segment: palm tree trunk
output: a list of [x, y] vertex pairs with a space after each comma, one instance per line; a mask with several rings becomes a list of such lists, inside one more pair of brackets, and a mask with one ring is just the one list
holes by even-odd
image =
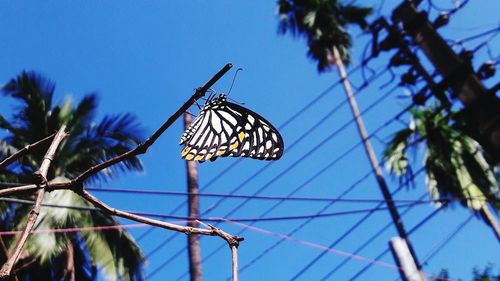
[[[186, 161], [188, 193], [188, 216], [190, 219], [186, 225], [197, 228], [199, 227], [199, 223], [193, 219], [199, 218], [199, 207], [198, 184], [198, 176], [196, 162], [194, 161]], [[202, 281], [202, 267], [201, 258], [200, 237], [196, 234], [189, 234], [188, 239], [189, 267], [191, 281]], [[188, 113], [184, 113], [184, 125], [187, 130], [192, 121], [191, 115]]]
[[500, 227], [495, 217], [490, 211], [488, 207], [488, 204], [483, 204], [483, 205], [479, 212], [480, 212], [481, 215], [491, 227], [493, 230], [495, 234], [498, 241], [500, 242]]
[[408, 236], [396, 207], [395, 206], [392, 197], [385, 180], [377, 158], [370, 141], [362, 118], [356, 101], [352, 92], [351, 86], [343, 63], [338, 50], [334, 45], [332, 49], [333, 53], [333, 64], [335, 64], [342, 81], [348, 100], [352, 112], [368, 158], [377, 182], [379, 186], [387, 205], [394, 224], [400, 237], [406, 241], [418, 269], [420, 270], [421, 266], [418, 260], [411, 244], [408, 238]]
[[75, 269], [74, 254], [74, 250], [73, 245], [71, 239], [68, 238], [66, 245], [66, 267], [64, 271], [64, 280], [73, 281], [75, 281]]

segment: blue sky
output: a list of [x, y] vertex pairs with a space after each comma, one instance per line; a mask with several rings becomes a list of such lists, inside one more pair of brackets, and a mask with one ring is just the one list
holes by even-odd
[[[100, 97], [100, 115], [131, 112], [137, 116], [147, 134], [156, 129], [192, 94], [194, 88], [202, 85], [226, 63], [232, 62], [236, 67], [213, 87], [219, 92], [228, 91], [235, 68], [242, 67], [230, 97], [262, 115], [279, 128], [285, 142], [285, 154], [281, 160], [271, 163], [248, 159], [219, 159], [199, 166], [200, 187], [210, 184], [204, 192], [229, 193], [239, 186], [237, 194], [255, 194], [285, 197], [300, 186], [294, 196], [335, 198], [370, 171], [363, 149], [359, 146], [318, 176], [313, 176], [360, 141], [354, 124], [341, 129], [352, 117], [346, 104], [316, 124], [346, 98], [343, 90], [337, 86], [285, 127], [280, 126], [338, 80], [336, 72], [318, 75], [315, 63], [307, 58], [305, 41], [278, 35], [275, 1], [195, 1], [87, 1], [83, 2], [55, 1], [0, 1], [0, 85], [24, 70], [35, 70], [56, 82], [57, 101], [69, 95], [78, 101], [85, 93], [98, 92]], [[181, 158], [178, 142], [183, 129], [179, 119], [142, 158], [146, 171], [124, 175], [101, 187], [175, 191], [185, 191], [185, 164]], [[499, 267], [500, 247], [489, 228], [475, 217], [438, 253], [425, 265], [424, 272], [434, 274], [447, 267], [452, 277], [470, 281], [472, 267], [495, 263]], [[286, 240], [241, 273], [241, 280], [289, 280], [322, 251]], [[173, 239], [149, 257], [146, 274], [157, 272], [147, 280], [176, 280], [187, 271], [186, 237], [157, 228], [138, 242], [146, 254], [173, 235]], [[386, 71], [357, 96], [361, 111], [389, 92], [388, 96], [364, 115], [368, 131], [373, 132], [409, 104], [408, 89], [395, 87], [397, 79], [382, 89], [392, 79]], [[442, 33], [449, 39], [460, 39], [498, 26], [499, 1], [473, 1], [452, 17], [451, 24], [443, 28]], [[422, 259], [458, 225], [468, 218], [469, 212], [457, 205], [438, 214], [410, 236], [418, 255]], [[171, 213], [184, 197], [122, 194], [95, 192], [102, 200], [120, 209], [168, 214], [185, 215], [185, 209]], [[292, 236], [327, 247], [366, 214], [315, 219]], [[390, 220], [388, 211], [378, 211], [333, 248], [351, 253]], [[279, 239], [247, 230], [240, 248], [240, 266], [244, 266]], [[230, 275], [230, 252], [225, 247], [203, 262], [204, 280], [223, 280]], [[327, 203], [286, 201], [265, 217], [316, 214]], [[299, 280], [320, 280], [345, 258], [334, 254], [326, 254], [303, 274]], [[229, 218], [260, 217], [276, 201], [251, 200]], [[372, 259], [386, 249], [390, 238], [397, 234], [391, 226], [358, 255]], [[383, 198], [372, 176], [360, 183], [345, 198]], [[388, 138], [408, 120], [406, 115], [398, 122], [392, 122], [380, 130], [372, 140], [379, 157]], [[410, 229], [436, 209], [430, 204], [415, 207], [402, 217], [406, 228]], [[396, 270], [373, 265], [359, 280], [394, 280], [400, 275]], [[352, 259], [327, 280], [348, 280], [367, 263]], [[255, 226], [286, 235], [303, 221], [258, 222]], [[352, 27], [354, 38], [352, 67], [360, 62], [369, 37]], [[239, 199], [227, 199], [213, 208], [206, 217], [224, 217], [243, 201]], [[404, 189], [395, 195], [395, 199], [416, 199], [426, 192], [424, 178], [418, 177], [415, 189]], [[326, 208], [329, 213], [375, 207], [372, 203], [358, 204], [338, 203]], [[224, 242], [219, 239], [205, 236], [202, 240], [202, 252], [205, 257]], [[382, 72], [389, 57], [384, 54], [370, 62], [370, 68]], [[0, 112], [7, 115], [12, 111], [13, 101], [0, 96]], [[484, 47], [478, 51], [474, 61], [477, 67], [488, 58], [488, 49]], [[203, 197], [200, 210], [212, 208], [218, 199]], [[493, 38], [488, 44], [494, 56], [498, 56], [499, 38]], [[397, 1], [386, 1], [380, 12], [387, 16]], [[221, 223], [220, 228], [232, 233], [240, 231], [241, 227]], [[361, 71], [357, 71], [351, 76], [354, 85], [362, 85]], [[471, 50], [488, 37], [464, 43]], [[397, 189], [398, 181], [387, 175], [391, 190]], [[356, 1], [361, 4], [378, 7], [379, 1]], [[393, 257], [388, 253], [381, 260], [394, 265]], [[131, 233], [138, 238], [146, 229], [134, 229]], [[443, 7], [452, 7], [452, 1], [440, 1]], [[499, 80], [491, 79], [485, 83], [490, 86]], [[335, 130], [340, 130], [334, 137], [328, 137]], [[436, 9], [431, 9], [431, 16], [436, 16]], [[397, 75], [404, 69], [394, 69]], [[156, 270], [169, 259], [167, 265]], [[323, 141], [323, 145], [311, 150]]]

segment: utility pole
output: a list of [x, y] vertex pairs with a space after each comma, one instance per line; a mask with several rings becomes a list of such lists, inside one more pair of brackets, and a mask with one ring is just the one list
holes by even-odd
[[[397, 48], [398, 52], [391, 60], [391, 66], [406, 65], [411, 66], [407, 77], [421, 76], [427, 84], [428, 89], [440, 100], [445, 108], [449, 108], [450, 104], [445, 94], [448, 89], [454, 94], [450, 97], [458, 97], [465, 107], [462, 114], [467, 132], [480, 142], [496, 163], [500, 163], [500, 99], [495, 96], [495, 89], [490, 90], [486, 89], [472, 67], [471, 59], [473, 54], [467, 52], [457, 55], [435, 29], [446, 23], [448, 19], [447, 15], [441, 14], [434, 23], [429, 22], [427, 12], [419, 12], [416, 7], [422, 1], [416, 0], [404, 0], [392, 13], [392, 25], [382, 17], [371, 26], [374, 33], [374, 42], [373, 55], [378, 55], [379, 50], [386, 50]], [[425, 277], [422, 273], [416, 274], [420, 268], [410, 244], [396, 237], [392, 239], [390, 243], [391, 249], [401, 271], [402, 280], [420, 280]], [[442, 78], [441, 83], [436, 83], [433, 78], [425, 69], [417, 56], [410, 49], [406, 34], [411, 38], [411, 43], [418, 46], [433, 65]], [[378, 33], [382, 29], [387, 29], [388, 37], [379, 44], [377, 39]], [[494, 219], [491, 225], [500, 241], [500, 228]], [[483, 216], [487, 217], [491, 216], [487, 206], [479, 210]], [[414, 102], [421, 102], [425, 100], [420, 97]]]
[[[447, 22], [446, 16], [441, 16], [433, 24], [429, 21], [427, 13], [418, 11], [416, 7], [418, 3], [410, 0], [406, 0], [393, 11], [392, 18], [393, 26], [389, 27], [392, 36], [401, 38], [401, 34], [395, 34], [394, 26], [400, 23], [405, 33], [410, 35], [414, 44], [418, 45], [425, 55], [434, 66], [437, 72], [442, 76], [447, 89], [451, 89], [453, 93], [452, 97], [458, 97], [464, 106], [460, 114], [465, 124], [465, 131], [481, 144], [494, 164], [500, 164], [500, 98], [495, 95], [499, 85], [489, 90], [482, 84], [481, 80], [474, 70], [471, 61], [473, 54], [465, 51], [458, 56], [435, 29], [441, 25], [439, 22]], [[479, 211], [494, 231], [496, 237], [500, 242], [500, 226], [488, 207], [484, 205]], [[407, 46], [403, 46], [400, 39], [400, 49], [406, 48], [406, 54], [413, 57], [413, 64], [418, 66], [417, 70], [431, 87], [433, 82], [425, 77], [425, 71], [413, 54], [408, 53]]]
[[[199, 217], [198, 174], [196, 161], [188, 161], [186, 160], [187, 176], [188, 207], [188, 216], [190, 219], [187, 223], [188, 226], [198, 228], [200, 224], [195, 220]], [[201, 256], [200, 237], [196, 234], [190, 234], [188, 237], [188, 248], [190, 279], [192, 281], [202, 281], [202, 269]], [[190, 113], [186, 112], [184, 115], [184, 126], [186, 130], [189, 127], [192, 121]]]
[[[498, 84], [491, 90], [486, 89], [472, 67], [471, 61], [473, 53], [463, 52], [458, 56], [435, 29], [440, 26], [438, 19], [435, 23], [431, 23], [426, 12], [421, 12], [417, 10], [418, 1], [406, 0], [393, 11], [392, 20], [394, 24], [401, 23], [404, 31], [411, 36], [413, 43], [418, 45], [425, 55], [434, 66], [437, 72], [447, 81], [455, 96], [459, 98], [465, 108], [463, 112], [468, 133], [480, 142], [484, 149], [492, 156], [495, 163], [500, 163], [500, 99], [496, 95]], [[447, 16], [442, 14], [441, 21], [446, 22]]]
[[406, 280], [405, 275], [402, 275], [404, 281], [425, 281], [425, 275], [420, 272], [421, 267], [419, 263], [415, 252], [410, 242], [406, 231], [398, 211], [395, 205], [376, 155], [372, 146], [363, 120], [356, 101], [352, 92], [350, 83], [346, 72], [338, 51], [336, 47], [333, 47], [332, 52], [334, 54], [335, 62], [345, 90], [352, 113], [356, 122], [357, 128], [363, 143], [364, 148], [373, 171], [375, 177], [389, 210], [390, 215], [398, 233], [400, 240], [404, 241], [407, 250], [410, 254], [411, 260], [407, 261], [413, 263], [413, 268], [418, 269], [411, 274], [417, 277], [415, 278]]
[[403, 280], [412, 281], [422, 280], [422, 274], [417, 267], [407, 244], [405, 240], [400, 237], [393, 237], [390, 241], [390, 247], [394, 257], [400, 270], [401, 277]]

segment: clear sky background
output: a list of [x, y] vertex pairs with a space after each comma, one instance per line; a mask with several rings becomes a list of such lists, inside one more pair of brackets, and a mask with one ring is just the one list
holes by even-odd
[[[272, 196], [337, 197], [355, 183], [355, 187], [345, 198], [382, 199], [381, 194], [372, 175], [360, 181], [370, 170], [364, 151], [359, 145], [338, 161], [331, 163], [360, 141], [353, 122], [342, 129], [352, 116], [345, 103], [332, 113], [333, 109], [344, 101], [345, 94], [340, 86], [335, 87], [325, 95], [319, 96], [339, 79], [335, 72], [318, 75], [315, 63], [307, 58], [305, 41], [277, 35], [277, 21], [275, 1], [194, 1], [0, 1], [0, 85], [25, 70], [36, 70], [56, 83], [56, 101], [70, 94], [77, 102], [85, 93], [98, 92], [100, 97], [99, 118], [107, 114], [131, 112], [139, 118], [146, 135], [154, 131], [193, 93], [193, 89], [202, 85], [226, 63], [234, 62], [234, 69], [213, 87], [219, 92], [227, 92], [235, 69], [242, 67], [230, 97], [262, 115], [279, 128], [286, 145], [284, 158], [272, 163], [248, 159], [223, 159], [199, 165], [200, 185], [206, 192]], [[246, 238], [239, 249], [241, 280], [289, 280], [323, 251], [287, 240], [247, 266], [280, 238], [247, 230], [240, 234]], [[425, 273], [436, 274], [446, 267], [453, 278], [471, 279], [473, 267], [494, 263], [497, 270], [500, 266], [500, 247], [491, 230], [478, 218], [473, 218], [423, 266]], [[146, 167], [143, 173], [130, 173], [100, 186], [102, 187], [185, 192], [185, 164], [180, 157], [179, 139], [183, 129], [182, 120], [178, 120], [141, 159]], [[408, 116], [380, 128], [412, 101], [406, 97], [411, 89], [396, 87], [398, 76], [392, 82], [390, 72], [384, 72], [357, 96], [362, 111], [381, 99], [364, 116], [368, 132], [378, 131], [372, 140], [379, 157], [392, 133], [404, 126]], [[291, 236], [327, 247], [345, 235], [332, 249], [352, 253], [391, 220], [387, 210], [374, 213], [353, 231], [347, 231], [368, 213], [314, 219]], [[251, 200], [234, 212], [234, 208], [245, 202], [241, 199], [227, 199], [217, 204], [219, 198], [202, 197], [201, 212], [211, 208], [203, 217], [247, 218], [304, 215], [313, 215], [321, 211], [328, 213], [374, 208], [376, 203], [339, 203], [287, 201], [265, 214], [277, 201]], [[187, 274], [186, 236], [157, 228], [144, 237], [145, 228], [130, 230], [148, 257], [146, 273], [150, 280], [188, 280]], [[497, 27], [500, 2], [494, 0], [472, 1], [452, 17], [450, 25], [443, 28], [442, 32], [449, 40], [458, 40]], [[470, 212], [457, 205], [440, 212], [410, 235], [419, 259], [424, 259], [461, 224], [469, 218]], [[186, 207], [173, 211], [186, 198], [178, 196], [143, 195], [95, 192], [104, 201], [119, 209], [185, 216]], [[230, 252], [221, 239], [205, 236], [202, 240], [203, 270], [205, 280], [224, 280], [230, 276]], [[308, 268], [298, 280], [321, 280], [346, 258], [330, 251]], [[392, 224], [357, 255], [372, 259], [388, 248], [388, 240], [397, 234]], [[403, 221], [408, 231], [436, 210], [433, 205], [416, 205], [404, 214]], [[396, 269], [375, 264], [356, 280], [395, 280], [400, 276]], [[326, 280], [348, 280], [369, 263], [358, 259], [351, 259]], [[258, 222], [254, 226], [285, 235], [300, 226], [305, 220]], [[354, 39], [351, 69], [362, 60], [364, 47], [370, 38], [352, 27]], [[492, 56], [498, 56], [499, 38], [493, 38], [477, 52], [474, 62], [476, 67]], [[424, 179], [419, 176], [415, 188], [406, 188], [394, 195], [395, 199], [416, 199], [426, 193]], [[399, 1], [388, 1], [380, 8], [380, 2], [365, 0], [356, 3], [372, 6], [386, 17]], [[384, 54], [370, 62], [369, 66], [378, 73], [384, 70], [389, 57]], [[11, 100], [0, 96], [0, 112], [8, 116], [15, 104]], [[223, 222], [220, 227], [233, 234], [244, 230], [241, 226]], [[356, 87], [363, 83], [362, 71], [356, 71], [351, 77]], [[489, 37], [464, 42], [465, 47], [473, 49]], [[396, 190], [399, 182], [387, 175], [391, 190]], [[395, 264], [390, 252], [381, 258], [384, 263]], [[453, 7], [453, 1], [434, 1], [446, 8]], [[490, 86], [498, 81], [498, 76], [485, 82]], [[304, 106], [314, 100], [318, 101], [304, 110]], [[397, 75], [406, 69], [393, 69]], [[300, 116], [288, 122], [299, 111]], [[433, 19], [437, 9], [431, 9]]]

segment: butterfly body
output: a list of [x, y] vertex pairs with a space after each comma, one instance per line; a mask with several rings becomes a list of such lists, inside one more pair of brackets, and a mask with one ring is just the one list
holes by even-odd
[[199, 114], [192, 123], [186, 130], [181, 137], [180, 144], [187, 144], [180, 155], [187, 160], [196, 160], [202, 162], [209, 160], [213, 161], [218, 157], [248, 157], [263, 160], [277, 160], [282, 156], [284, 148], [284, 144], [281, 136], [277, 130], [266, 120], [258, 114], [235, 103], [228, 102], [226, 95], [222, 94], [215, 98], [212, 95], [201, 109]]

